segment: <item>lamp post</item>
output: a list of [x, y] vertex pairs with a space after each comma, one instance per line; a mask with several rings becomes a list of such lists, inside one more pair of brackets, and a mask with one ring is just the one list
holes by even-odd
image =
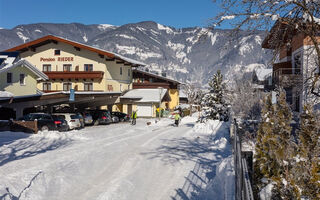
[[159, 113], [158, 111], [159, 120], [160, 122], [161, 116], [161, 108], [160, 110], [161, 106], [161, 96], [164, 88], [160, 87], [158, 87], [159, 91]]

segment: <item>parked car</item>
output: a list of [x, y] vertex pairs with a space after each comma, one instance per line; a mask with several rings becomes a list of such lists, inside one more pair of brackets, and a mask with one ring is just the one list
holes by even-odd
[[63, 116], [59, 115], [51, 115], [54, 120], [55, 125], [56, 124], [58, 131], [68, 131], [69, 129], [68, 123], [67, 122], [64, 118]]
[[84, 128], [85, 125], [84, 118], [81, 114], [82, 113], [76, 113], [77, 118], [80, 120], [81, 128]]
[[55, 121], [50, 114], [42, 113], [30, 113], [28, 114], [23, 116], [20, 120], [31, 121], [37, 120], [37, 125], [39, 130], [43, 131], [54, 130], [58, 130], [57, 126]]
[[54, 115], [58, 115], [60, 116], [67, 121], [69, 129], [68, 127], [69, 130], [76, 129], [77, 129], [81, 128], [81, 124], [80, 119], [78, 115], [74, 113], [54, 113]]
[[130, 117], [129, 114], [124, 113], [120, 112], [112, 112], [112, 116], [113, 115], [118, 117], [120, 122], [130, 121]]
[[85, 112], [82, 114], [84, 118], [84, 124], [87, 125], [92, 125], [93, 124], [93, 120], [92, 116], [89, 112]]
[[116, 116], [111, 114], [112, 122], [114, 123], [118, 123], [119, 121], [119, 117]]
[[112, 122], [112, 120], [110, 112], [107, 110], [87, 110], [87, 112], [88, 112], [92, 115], [93, 123], [94, 125], [107, 124], [113, 123]]

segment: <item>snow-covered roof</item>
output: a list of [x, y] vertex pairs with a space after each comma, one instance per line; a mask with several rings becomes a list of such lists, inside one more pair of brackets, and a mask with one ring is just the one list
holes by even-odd
[[145, 71], [141, 69], [136, 68], [132, 71], [137, 72], [138, 72], [146, 74], [150, 76], [165, 80], [171, 82], [178, 84], [181, 84], [181, 82], [175, 80], [167, 77], [161, 76], [157, 74], [151, 72]]
[[255, 72], [259, 81], [263, 81], [266, 80], [267, 77], [271, 76], [272, 72], [272, 69], [256, 69]]
[[[134, 89], [129, 91], [121, 97], [119, 98], [142, 98], [139, 100], [135, 102], [159, 102], [160, 95], [160, 91], [161, 89], [155, 88], [157, 89]], [[167, 89], [162, 89], [162, 91], [161, 96], [161, 100], [164, 97], [167, 91]]]
[[20, 59], [16, 57], [12, 57], [8, 56], [5, 60], [0, 66], [0, 73], [3, 73], [9, 70], [19, 66], [23, 66], [27, 68], [31, 71], [42, 80], [47, 80], [49, 79], [47, 75], [42, 72], [29, 62], [28, 61], [24, 59]]
[[4, 98], [13, 97], [14, 95], [12, 93], [5, 91], [0, 91], [0, 98]]
[[187, 96], [183, 90], [179, 90], [179, 97], [182, 98], [187, 98]]
[[252, 84], [252, 87], [256, 89], [264, 89], [264, 85]]

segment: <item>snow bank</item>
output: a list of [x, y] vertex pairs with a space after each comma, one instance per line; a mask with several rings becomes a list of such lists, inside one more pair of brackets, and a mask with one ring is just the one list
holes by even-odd
[[271, 200], [272, 191], [273, 185], [273, 183], [270, 183], [262, 189], [259, 193], [259, 196], [261, 200]]
[[220, 127], [222, 123], [220, 121], [216, 120], [209, 120], [205, 123], [197, 123], [194, 128], [194, 132], [198, 133], [211, 134], [215, 134], [216, 132]]
[[12, 97], [15, 96], [11, 93], [6, 91], [0, 91], [0, 98]]
[[235, 176], [233, 168], [234, 168], [233, 163], [233, 156], [229, 156], [228, 158], [224, 159], [220, 162], [217, 165], [216, 170], [216, 174], [214, 178], [209, 184], [208, 186], [202, 194], [199, 199], [219, 199], [230, 200], [234, 200], [234, 191], [235, 185], [234, 176]]
[[36, 134], [31, 135], [32, 138], [38, 138], [52, 140], [57, 140], [57, 139], [62, 141], [69, 140], [69, 141], [74, 140], [87, 140], [88, 138], [83, 135], [85, 135], [84, 132], [81, 132], [77, 130], [73, 130], [68, 132], [48, 131], [40, 131]]
[[195, 123], [196, 122], [198, 118], [197, 117], [185, 116], [187, 117], [183, 117], [181, 120], [181, 124]]

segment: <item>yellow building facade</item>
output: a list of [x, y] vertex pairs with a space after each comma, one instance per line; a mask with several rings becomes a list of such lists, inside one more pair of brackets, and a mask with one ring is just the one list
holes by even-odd
[[[126, 91], [132, 89], [132, 66], [138, 66], [143, 64], [126, 58], [125, 58], [116, 54], [92, 47], [68, 40], [58, 37], [50, 35], [21, 45], [8, 50], [6, 51], [16, 51], [20, 52], [20, 57], [28, 61], [49, 77], [49, 81], [41, 81], [37, 83], [37, 88], [44, 92], [70, 91], [70, 89], [80, 92], [116, 92], [121, 93]], [[122, 106], [122, 111], [126, 111], [126, 106]]]
[[15, 96], [33, 95], [38, 93], [37, 84], [38, 80], [47, 81], [48, 77], [34, 66], [30, 63], [25, 60], [17, 58], [17, 53], [15, 57], [10, 57], [6, 56], [5, 60], [2, 65], [0, 69], [0, 91], [4, 91], [12, 93]]

